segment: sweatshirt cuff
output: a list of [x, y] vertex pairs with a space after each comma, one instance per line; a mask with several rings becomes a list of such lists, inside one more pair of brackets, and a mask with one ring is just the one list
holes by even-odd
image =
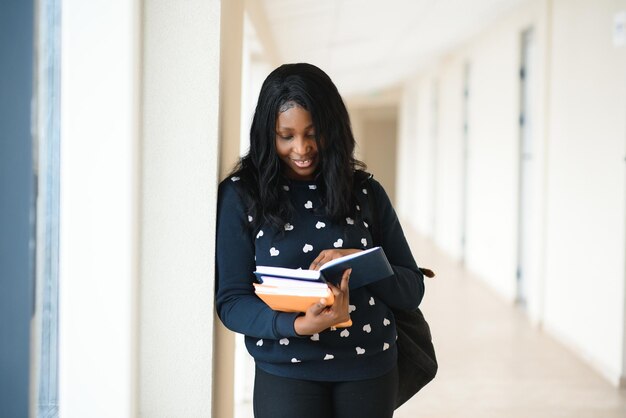
[[301, 314], [297, 313], [292, 313], [278, 312], [275, 318], [275, 331], [277, 335], [281, 338], [286, 337], [299, 337], [294, 328], [295, 319]]

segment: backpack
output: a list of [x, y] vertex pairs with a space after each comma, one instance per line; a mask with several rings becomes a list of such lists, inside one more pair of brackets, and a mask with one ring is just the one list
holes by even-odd
[[[392, 309], [396, 322], [398, 338], [396, 342], [398, 349], [398, 367], [399, 385], [395, 408], [397, 409], [434, 378], [438, 370], [438, 366], [429, 326], [419, 308], [411, 311]], [[374, 176], [370, 175], [365, 181], [368, 192], [369, 208], [371, 220], [370, 230], [374, 247], [382, 244], [382, 225], [378, 222], [376, 206], [370, 180]], [[427, 277], [434, 277], [432, 270], [420, 267], [420, 272]]]

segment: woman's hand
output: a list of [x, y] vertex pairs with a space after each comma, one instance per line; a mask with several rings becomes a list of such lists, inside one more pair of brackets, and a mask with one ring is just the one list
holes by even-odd
[[362, 251], [358, 249], [330, 249], [321, 251], [319, 255], [314, 259], [309, 268], [309, 269], [314, 270], [318, 270], [326, 263], [334, 259], [351, 254]]
[[326, 306], [326, 300], [322, 299], [317, 303], [311, 305], [304, 315], [296, 318], [294, 325], [294, 329], [298, 335], [313, 335], [331, 327], [332, 326], [349, 320], [349, 277], [352, 269], [349, 269], [344, 272], [339, 288], [329, 283], [329, 286], [334, 296], [334, 303], [330, 306]]

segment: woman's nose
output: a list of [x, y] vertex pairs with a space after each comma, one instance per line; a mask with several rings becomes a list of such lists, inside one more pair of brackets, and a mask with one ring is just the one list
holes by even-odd
[[309, 153], [313, 147], [311, 139], [307, 138], [303, 136], [297, 136], [294, 141], [294, 150], [297, 154], [301, 155], [305, 155]]

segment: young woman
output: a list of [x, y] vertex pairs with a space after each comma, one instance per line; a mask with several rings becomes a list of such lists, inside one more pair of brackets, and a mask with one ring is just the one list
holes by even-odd
[[[321, 69], [309, 64], [285, 64], [274, 70], [263, 83], [251, 127], [249, 152], [220, 186], [217, 235], [217, 312], [228, 329], [245, 335], [247, 349], [255, 360], [254, 414], [256, 418], [357, 417], [392, 417], [397, 393], [397, 356], [395, 323], [391, 308], [412, 310], [418, 306], [424, 294], [423, 277], [415, 262], [389, 199], [380, 184], [362, 170], [364, 164], [354, 158], [355, 142], [344, 103], [331, 79]], [[395, 274], [368, 286], [349, 290], [350, 271], [345, 271], [339, 287], [331, 286], [335, 302], [328, 307], [324, 298], [301, 314], [273, 311], [254, 294], [255, 265], [318, 269], [329, 260], [374, 246], [382, 246]], [[370, 231], [373, 222], [378, 222], [381, 242], [374, 243]], [[352, 326], [338, 329], [332, 325], [352, 319]]]

